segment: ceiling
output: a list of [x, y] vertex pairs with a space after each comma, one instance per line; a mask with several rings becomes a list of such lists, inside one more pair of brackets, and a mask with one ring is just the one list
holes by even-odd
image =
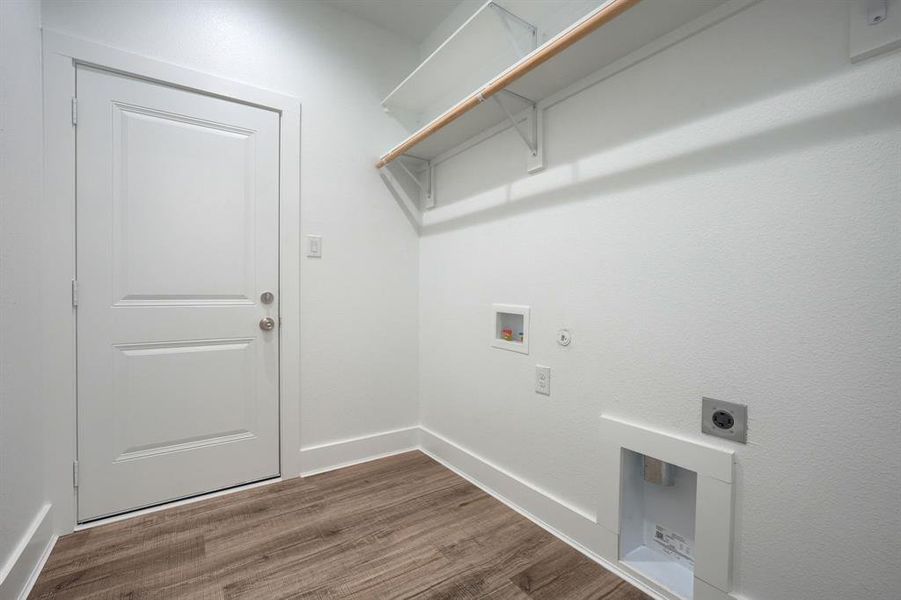
[[422, 43], [431, 32], [460, 4], [462, 0], [322, 0], [323, 2], [340, 10], [370, 22], [418, 44]]

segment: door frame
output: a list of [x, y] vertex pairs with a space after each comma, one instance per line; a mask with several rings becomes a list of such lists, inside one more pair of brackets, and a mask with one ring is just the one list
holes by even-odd
[[72, 304], [72, 282], [76, 267], [75, 242], [76, 150], [72, 100], [76, 95], [76, 66], [83, 65], [275, 111], [279, 114], [279, 267], [280, 312], [279, 353], [279, 443], [281, 479], [300, 475], [300, 253], [300, 195], [301, 103], [298, 98], [222, 78], [44, 29], [43, 34], [44, 191], [41, 215], [44, 230], [39, 315], [44, 356], [42, 388], [49, 434], [45, 442], [47, 482], [56, 533], [71, 532], [77, 524], [77, 493], [72, 478], [77, 452], [76, 362], [76, 311]]

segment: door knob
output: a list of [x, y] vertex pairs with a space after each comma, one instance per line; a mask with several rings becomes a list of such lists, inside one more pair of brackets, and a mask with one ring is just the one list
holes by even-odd
[[260, 329], [264, 331], [271, 331], [275, 328], [276, 322], [272, 317], [266, 317], [260, 320], [259, 325]]

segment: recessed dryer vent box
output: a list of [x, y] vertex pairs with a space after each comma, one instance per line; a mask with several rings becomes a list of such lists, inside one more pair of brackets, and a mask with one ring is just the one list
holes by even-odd
[[[694, 570], [694, 543], [696, 504], [697, 474], [693, 471], [652, 459], [631, 450], [622, 449], [620, 537], [620, 560], [649, 579], [682, 598], [692, 598]], [[667, 479], [648, 477], [647, 464], [666, 465]]]
[[500, 304], [493, 304], [492, 339], [491, 345], [496, 348], [508, 350], [525, 354], [529, 354], [529, 318], [530, 310], [529, 306]]
[[598, 476], [604, 481], [597, 513], [597, 523], [619, 537], [618, 544], [608, 549], [612, 561], [659, 593], [661, 597], [701, 600], [727, 600], [731, 598], [733, 487], [734, 451], [710, 445], [602, 414], [600, 432], [601, 459]]

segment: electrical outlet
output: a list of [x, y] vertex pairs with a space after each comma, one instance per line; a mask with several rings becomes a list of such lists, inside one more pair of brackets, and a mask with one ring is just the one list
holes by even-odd
[[550, 394], [550, 383], [551, 371], [550, 367], [540, 365], [536, 365], [536, 369], [535, 392], [541, 394], [549, 396]]
[[747, 443], [747, 406], [739, 404], [703, 397], [702, 402], [702, 433], [723, 438], [742, 443]]
[[307, 235], [308, 246], [307, 251], [307, 256], [313, 258], [321, 258], [322, 254], [322, 237], [318, 235]]

